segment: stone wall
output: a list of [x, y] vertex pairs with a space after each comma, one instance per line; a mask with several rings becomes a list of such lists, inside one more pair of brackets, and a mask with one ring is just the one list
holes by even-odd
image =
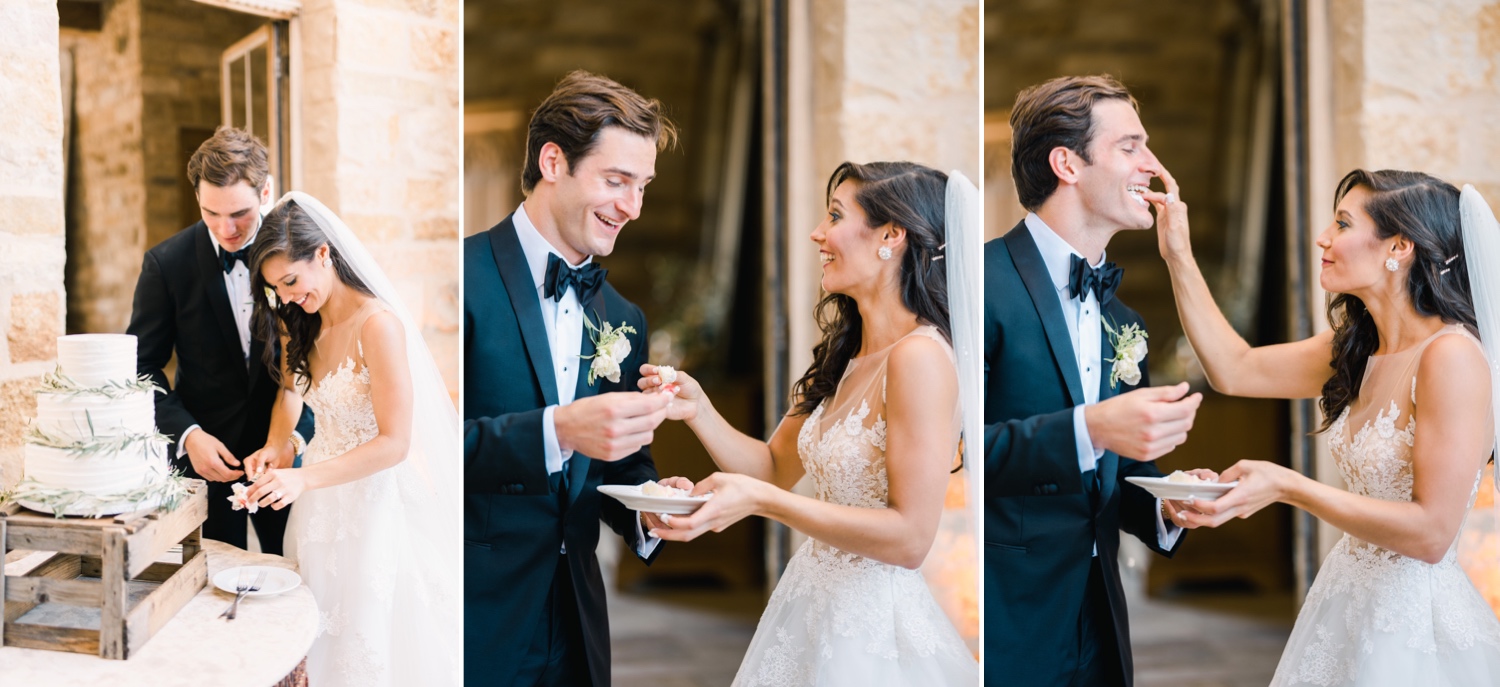
[[62, 31], [62, 45], [72, 51], [75, 71], [73, 101], [73, 149], [71, 156], [68, 207], [68, 328], [70, 332], [123, 332], [129, 320], [133, 290], [146, 244], [146, 186], [140, 32], [142, 0], [116, 0], [103, 4], [104, 22], [100, 32]]
[[459, 332], [459, 239], [460, 91], [458, 75], [459, 0], [408, 2], [380, 0], [307, 0], [301, 18], [302, 90], [302, 189], [328, 203], [364, 241], [402, 293], [455, 397], [458, 389]]
[[0, 132], [0, 215], [0, 311], [0, 329], [6, 333], [0, 344], [0, 490], [12, 486], [20, 479], [22, 436], [26, 420], [36, 411], [33, 392], [43, 374], [56, 364], [55, 338], [64, 332], [65, 299], [63, 285], [64, 247], [62, 116], [59, 71], [58, 12], [51, 0], [12, 0], [0, 4]]
[[[1500, 133], [1491, 114], [1500, 109], [1500, 3], [1493, 0], [1435, 0], [1421, 4], [1394, 0], [1334, 0], [1328, 5], [1333, 27], [1332, 42], [1335, 131], [1334, 167], [1338, 177], [1354, 167], [1407, 169], [1425, 171], [1458, 185], [1473, 184], [1494, 206], [1500, 199]], [[1338, 178], [1325, 180], [1331, 190]]]

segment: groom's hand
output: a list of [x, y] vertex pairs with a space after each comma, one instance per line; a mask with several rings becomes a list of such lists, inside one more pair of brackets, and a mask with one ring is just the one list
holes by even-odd
[[200, 427], [189, 434], [185, 442], [185, 450], [196, 473], [200, 476], [211, 481], [226, 482], [236, 480], [245, 473], [232, 468], [240, 466], [240, 461], [235, 458], [225, 445]]
[[1090, 437], [1095, 447], [1112, 451], [1119, 455], [1143, 461], [1153, 461], [1185, 442], [1202, 399], [1201, 393], [1186, 395], [1190, 385], [1184, 382], [1174, 386], [1137, 389], [1084, 408], [1084, 416]]
[[672, 397], [666, 394], [644, 394], [632, 392], [612, 392], [576, 400], [570, 404], [558, 407], [553, 416], [559, 447], [565, 451], [575, 451], [595, 459], [613, 461], [629, 456], [652, 442], [655, 429], [665, 420], [667, 409]]

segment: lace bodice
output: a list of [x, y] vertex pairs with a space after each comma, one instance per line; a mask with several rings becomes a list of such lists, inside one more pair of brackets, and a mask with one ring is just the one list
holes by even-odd
[[329, 372], [302, 397], [313, 410], [316, 420], [316, 429], [313, 440], [316, 444], [316, 452], [309, 446], [308, 453], [328, 457], [340, 455], [376, 437], [379, 431], [369, 390], [370, 378], [368, 369], [356, 363], [354, 357], [347, 357], [344, 364]]

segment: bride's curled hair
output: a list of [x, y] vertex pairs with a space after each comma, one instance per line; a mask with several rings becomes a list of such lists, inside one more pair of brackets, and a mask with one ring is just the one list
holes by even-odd
[[271, 287], [262, 274], [262, 267], [271, 257], [284, 256], [289, 262], [314, 261], [319, 248], [327, 244], [332, 265], [339, 282], [373, 298], [373, 291], [362, 282], [340, 253], [328, 240], [317, 222], [292, 199], [281, 203], [266, 216], [250, 249], [249, 264], [254, 307], [251, 322], [252, 335], [264, 342], [263, 360], [272, 378], [280, 382], [281, 337], [286, 336], [286, 367], [295, 380], [299, 377], [310, 386], [311, 380], [309, 357], [321, 329], [321, 313], [306, 313], [299, 306], [277, 300], [274, 308], [268, 300], [266, 290]]
[[[905, 249], [900, 252], [899, 288], [904, 305], [916, 315], [920, 323], [934, 326], [951, 342], [946, 270], [941, 258], [945, 241], [945, 207], [947, 174], [912, 162], [874, 162], [863, 164], [844, 162], [831, 175], [826, 190], [825, 205], [842, 182], [855, 183], [855, 200], [866, 215], [870, 228], [893, 224], [906, 229]], [[833, 395], [849, 361], [858, 352], [862, 336], [862, 322], [855, 299], [841, 294], [828, 294], [817, 304], [816, 317], [824, 337], [813, 349], [813, 363], [793, 387], [793, 415], [810, 415], [824, 399]]]
[[[1336, 189], [1335, 206], [1354, 188], [1363, 188], [1371, 195], [1363, 208], [1373, 220], [1377, 237], [1384, 240], [1399, 234], [1413, 244], [1413, 260], [1406, 283], [1406, 294], [1416, 310], [1424, 316], [1436, 315], [1447, 324], [1462, 324], [1475, 333], [1476, 322], [1462, 240], [1459, 203], [1460, 191], [1452, 185], [1425, 173], [1389, 170], [1371, 171], [1356, 169], [1343, 178]], [[1327, 317], [1333, 329], [1333, 374], [1324, 385], [1320, 405], [1325, 417], [1320, 431], [1326, 431], [1350, 403], [1358, 396], [1367, 360], [1379, 347], [1379, 335], [1366, 305], [1352, 294], [1336, 294], [1328, 301]]]

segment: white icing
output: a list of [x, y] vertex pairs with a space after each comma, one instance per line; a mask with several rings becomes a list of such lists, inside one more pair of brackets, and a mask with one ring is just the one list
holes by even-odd
[[81, 334], [62, 336], [57, 339], [58, 363], [62, 373], [83, 387], [99, 387], [111, 381], [122, 382], [128, 381], [137, 377], [136, 336], [122, 334]]
[[168, 473], [164, 447], [160, 444], [134, 445], [126, 452], [103, 452], [83, 456], [71, 454], [66, 450], [29, 444], [24, 447], [25, 475], [45, 485], [102, 495], [123, 493], [159, 480]]
[[94, 394], [68, 394], [41, 393], [37, 395], [37, 407], [36, 426], [51, 436], [83, 439], [92, 436], [118, 436], [124, 434], [150, 434], [155, 430], [154, 391], [144, 390], [119, 398], [111, 398]]

